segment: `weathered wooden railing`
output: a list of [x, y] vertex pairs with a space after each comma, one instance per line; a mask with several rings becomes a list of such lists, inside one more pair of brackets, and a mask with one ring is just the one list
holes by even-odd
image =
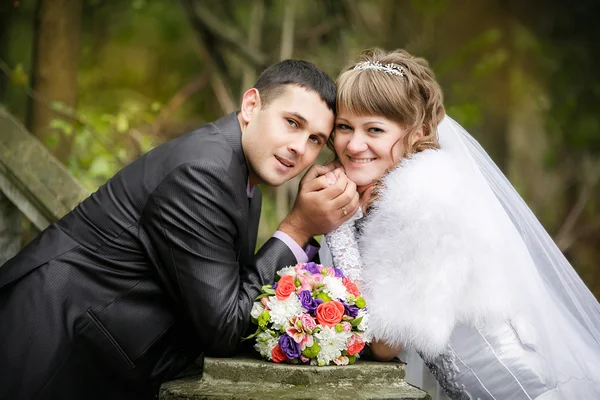
[[20, 215], [17, 210], [28, 218], [34, 226], [41, 230], [67, 213], [89, 194], [64, 166], [14, 117], [0, 105], [0, 265], [18, 251], [20, 240]]

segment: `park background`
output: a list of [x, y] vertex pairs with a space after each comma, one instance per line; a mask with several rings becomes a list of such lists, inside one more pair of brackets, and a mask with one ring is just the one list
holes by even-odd
[[[445, 93], [446, 111], [476, 137], [509, 178], [595, 295], [600, 298], [600, 95], [600, 23], [600, 2], [593, 0], [564, 1], [546, 0], [205, 0], [2, 0], [0, 6], [0, 104], [19, 119], [71, 172], [89, 191], [94, 191], [122, 167], [152, 148], [236, 109], [242, 94], [266, 65], [287, 58], [300, 58], [314, 62], [335, 78], [341, 69], [364, 48], [376, 46], [389, 50], [401, 48], [428, 59]], [[259, 242], [265, 242], [291, 207], [297, 187], [297, 179], [277, 189], [265, 187]], [[30, 222], [21, 217], [18, 228], [24, 245], [38, 233]], [[5, 210], [14, 206], [4, 200], [0, 204]], [[324, 151], [321, 162], [331, 156]]]

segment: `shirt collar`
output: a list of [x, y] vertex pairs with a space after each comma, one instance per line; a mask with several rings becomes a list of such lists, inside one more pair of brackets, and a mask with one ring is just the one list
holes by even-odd
[[255, 191], [255, 186], [251, 186], [249, 180], [249, 178], [247, 182], [247, 186], [246, 190], [248, 198], [252, 198], [253, 197], [254, 189]]

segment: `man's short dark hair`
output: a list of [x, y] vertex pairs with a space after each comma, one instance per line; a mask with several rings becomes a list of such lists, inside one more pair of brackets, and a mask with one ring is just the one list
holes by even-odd
[[259, 92], [263, 106], [267, 106], [271, 102], [283, 93], [286, 85], [296, 85], [312, 91], [316, 92], [327, 105], [330, 110], [335, 113], [336, 107], [336, 86], [332, 79], [324, 72], [313, 64], [309, 62], [301, 60], [284, 60], [265, 69], [258, 78], [254, 86]]

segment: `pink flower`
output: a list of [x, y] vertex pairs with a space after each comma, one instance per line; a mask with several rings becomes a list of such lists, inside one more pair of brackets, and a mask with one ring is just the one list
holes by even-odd
[[343, 331], [346, 332], [351, 332], [352, 328], [352, 326], [349, 322], [345, 321], [342, 322]]
[[299, 289], [298, 287], [298, 292], [300, 292], [306, 290], [310, 292], [312, 292], [313, 288], [311, 284], [307, 282], [305, 283], [303, 283]]
[[[306, 331], [313, 331], [316, 327], [316, 323], [312, 316], [309, 315], [305, 313], [304, 313], [300, 315], [300, 320], [303, 327]], [[349, 322], [348, 325], [350, 325]]]
[[305, 363], [310, 361], [310, 358], [306, 357], [303, 355], [301, 355], [300, 358], [301, 361]]
[[287, 334], [294, 339], [295, 342], [300, 344], [305, 338], [307, 334], [302, 324], [300, 317], [295, 316], [290, 319], [290, 326], [286, 330]]
[[301, 351], [303, 351], [308, 347], [312, 347], [314, 344], [314, 339], [312, 335], [307, 334], [304, 338], [302, 342], [300, 343], [301, 349]]
[[333, 268], [331, 267], [327, 267], [327, 275], [331, 277], [335, 277], [335, 272]]
[[266, 310], [270, 310], [270, 308], [268, 306], [269, 301], [267, 297], [264, 297], [260, 299], [260, 302], [264, 305]]
[[290, 319], [290, 325], [286, 330], [287, 334], [297, 343], [301, 345], [301, 350], [303, 350], [307, 347], [311, 347], [314, 343], [313, 336], [308, 333], [316, 328], [316, 323], [310, 315], [305, 314], [301, 314], [299, 317], [295, 316]]
[[318, 284], [323, 282], [324, 276], [322, 275], [313, 275], [307, 274], [305, 275], [300, 275], [297, 277], [301, 285], [303, 291], [304, 290], [308, 290], [312, 292], [313, 288], [314, 290]]

